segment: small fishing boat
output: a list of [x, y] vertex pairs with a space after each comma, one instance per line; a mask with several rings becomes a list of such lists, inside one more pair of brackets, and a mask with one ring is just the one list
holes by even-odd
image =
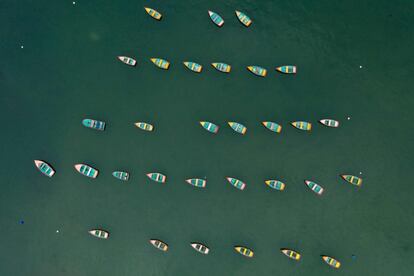
[[228, 124], [234, 131], [239, 133], [243, 135], [246, 133], [247, 129], [245, 126], [239, 123], [235, 122], [228, 122]]
[[283, 254], [292, 259], [298, 261], [300, 260], [301, 256], [299, 253], [293, 250], [289, 249], [282, 248], [281, 251]]
[[34, 160], [35, 166], [38, 168], [40, 172], [49, 177], [51, 177], [55, 174], [55, 170], [47, 163], [45, 161], [39, 160]]
[[203, 179], [195, 178], [191, 178], [193, 179], [187, 179], [186, 182], [196, 187], [205, 188], [207, 181]]
[[219, 71], [225, 73], [229, 73], [231, 70], [231, 66], [225, 63], [212, 63], [212, 66]]
[[318, 184], [314, 182], [309, 180], [305, 180], [305, 184], [313, 191], [317, 194], [320, 195], [323, 193], [324, 189]]
[[212, 11], [209, 10], [208, 13], [212, 21], [219, 27], [221, 27], [224, 23], [224, 21], [222, 17], [216, 13]]
[[336, 268], [337, 270], [341, 265], [341, 263], [339, 261], [332, 257], [323, 255], [324, 256], [321, 256], [324, 261], [329, 265], [332, 267]]
[[210, 250], [209, 249], [208, 247], [200, 243], [194, 242], [195, 243], [191, 243], [192, 248], [193, 248], [198, 252], [202, 254], [208, 254]]
[[167, 182], [166, 181], [166, 176], [160, 173], [154, 172], [156, 173], [149, 173], [148, 172], [147, 177], [156, 182], [163, 183]]
[[231, 185], [240, 190], [244, 190], [244, 189], [246, 185], [246, 184], [238, 179], [230, 177], [226, 177], [227, 180]]
[[128, 172], [120, 171], [114, 171], [112, 174], [114, 177], [124, 181], [128, 181], [129, 177], [129, 173]]
[[220, 127], [215, 124], [210, 122], [205, 121], [201, 121], [199, 122], [202, 127], [208, 131], [215, 134], [218, 132], [219, 128]]
[[141, 122], [137, 122], [135, 123], [134, 123], [136, 127], [137, 127], [143, 130], [148, 131], [153, 131], [153, 127], [154, 129], [153, 125], [149, 124], [150, 123]]
[[241, 12], [236, 10], [235, 12], [237, 17], [238, 17], [239, 21], [245, 26], [248, 27], [251, 25], [252, 21], [247, 15]]
[[86, 127], [102, 131], [105, 129], [106, 124], [105, 122], [92, 119], [83, 119], [82, 122], [82, 124]]
[[109, 232], [106, 231], [101, 229], [93, 229], [89, 231], [88, 231], [91, 235], [101, 239], [108, 239], [109, 237]]
[[296, 121], [291, 123], [294, 127], [301, 130], [310, 131], [312, 127], [312, 124], [308, 122], [304, 121]]
[[285, 189], [285, 184], [282, 182], [278, 180], [267, 180], [266, 179], [265, 184], [272, 188], [277, 190], [282, 191]]
[[162, 16], [163, 15], [154, 9], [148, 7], [144, 7], [147, 13], [153, 18], [157, 20], [161, 20]]
[[150, 60], [158, 67], [162, 69], [167, 70], [169, 69], [170, 63], [166, 60], [159, 58], [151, 58]]
[[286, 66], [281, 66], [276, 68], [276, 70], [282, 73], [289, 74], [294, 74], [298, 71], [297, 70], [296, 66], [292, 65], [284, 65]]
[[248, 66], [247, 69], [254, 74], [261, 77], [265, 77], [267, 74], [267, 70], [264, 68], [257, 66]]
[[188, 61], [183, 62], [183, 64], [189, 69], [194, 72], [200, 73], [202, 70], [202, 65], [199, 64], [194, 62]]
[[282, 126], [274, 122], [269, 121], [266, 121], [262, 122], [262, 125], [266, 127], [268, 129], [274, 132], [279, 133], [281, 132], [282, 128]]
[[362, 179], [356, 176], [343, 174], [340, 176], [346, 181], [352, 184], [357, 186], [361, 186], [362, 184]]
[[136, 60], [130, 57], [124, 56], [118, 56], [117, 58], [122, 62], [125, 64], [126, 64], [130, 66], [135, 66], [137, 62]]
[[165, 252], [166, 251], [168, 250], [168, 245], [162, 241], [160, 240], [154, 239], [150, 239], [152, 240], [149, 240], [152, 245], [156, 248], [160, 250]]
[[92, 178], [96, 178], [98, 175], [98, 170], [97, 170], [92, 167], [85, 164], [75, 164], [75, 169], [81, 174], [88, 177]]
[[254, 252], [250, 249], [246, 247], [240, 246], [235, 246], [234, 249], [239, 253], [242, 255], [250, 258], [254, 256]]
[[329, 127], [336, 128], [339, 126], [339, 122], [335, 120], [331, 119], [323, 119], [319, 120], [320, 123], [324, 125]]

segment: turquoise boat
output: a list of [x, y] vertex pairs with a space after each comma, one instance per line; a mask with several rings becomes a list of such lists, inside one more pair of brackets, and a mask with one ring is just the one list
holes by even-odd
[[170, 65], [170, 64], [171, 63], [166, 60], [159, 58], [151, 58], [150, 60], [158, 67], [165, 70], [168, 70]]
[[320, 185], [314, 182], [309, 180], [305, 180], [305, 184], [314, 192], [319, 195], [323, 195], [322, 194], [324, 190]]
[[112, 174], [114, 177], [124, 181], [127, 181], [129, 178], [129, 174], [128, 172], [118, 171], [114, 171]]
[[219, 27], [221, 27], [224, 23], [224, 21], [221, 16], [214, 12], [210, 11], [208, 11], [208, 13], [212, 21]]
[[236, 10], [235, 12], [237, 17], [238, 17], [239, 20], [244, 26], [249, 27], [251, 25], [252, 21], [247, 15], [242, 12]]
[[102, 131], [106, 128], [105, 127], [106, 123], [105, 122], [92, 119], [83, 119], [82, 122], [82, 124], [86, 127]]
[[90, 166], [89, 166], [85, 164], [77, 164], [74, 166], [77, 171], [81, 174], [88, 177], [92, 178], [96, 178], [97, 177], [99, 172], [95, 169]]
[[296, 66], [290, 65], [283, 65], [285, 66], [280, 66], [276, 68], [276, 70], [282, 73], [289, 74], [294, 74], [298, 71], [297, 70]]
[[282, 182], [278, 180], [266, 180], [265, 182], [269, 187], [277, 190], [282, 191], [285, 189], [285, 184]]
[[55, 173], [54, 169], [47, 163], [45, 161], [39, 160], [34, 160], [35, 165], [39, 170], [40, 172], [49, 177], [52, 177]]
[[199, 64], [194, 62], [188, 61], [183, 62], [183, 64], [190, 70], [194, 72], [199, 73], [202, 71], [202, 65]]
[[247, 69], [254, 74], [261, 77], [266, 77], [267, 73], [267, 70], [266, 69], [259, 66], [248, 66]]
[[186, 181], [187, 183], [196, 187], [203, 188], [205, 188], [207, 182], [205, 181], [207, 180], [197, 178], [193, 178], [191, 179], [187, 179]]
[[167, 182], [166, 181], [166, 176], [160, 173], [149, 173], [148, 172], [147, 177], [156, 182], [163, 183]]
[[231, 70], [231, 65], [229, 65], [225, 63], [212, 63], [212, 66], [219, 71], [225, 73], [229, 73]]
[[263, 121], [262, 124], [264, 126], [268, 129], [274, 132], [279, 133], [281, 132], [282, 128], [282, 126], [274, 122], [268, 121]]
[[234, 131], [239, 133], [243, 135], [246, 133], [247, 129], [245, 126], [239, 123], [235, 122], [228, 122], [229, 125]]
[[215, 124], [210, 122], [205, 121], [201, 121], [199, 122], [202, 127], [208, 131], [215, 134], [218, 132], [219, 128], [220, 127]]
[[226, 177], [227, 180], [231, 185], [240, 190], [244, 190], [244, 189], [246, 185], [246, 184], [238, 179], [230, 177]]
[[306, 131], [311, 131], [312, 125], [311, 123], [304, 121], [296, 121], [291, 123], [292, 125], [293, 126], [298, 129]]

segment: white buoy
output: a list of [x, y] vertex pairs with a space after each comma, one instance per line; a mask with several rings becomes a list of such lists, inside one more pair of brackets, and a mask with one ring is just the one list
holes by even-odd
[[347, 117], [347, 120], [350, 120], [350, 117]]
[[20, 46], [22, 50], [24, 47], [23, 45]]
[[359, 172], [360, 175], [362, 175], [362, 172]]
[[74, 5], [77, 3], [74, 1], [71, 3]]
[[361, 70], [362, 66], [362, 65], [360, 65], [359, 67]]
[[59, 230], [56, 230], [56, 233], [59, 233]]

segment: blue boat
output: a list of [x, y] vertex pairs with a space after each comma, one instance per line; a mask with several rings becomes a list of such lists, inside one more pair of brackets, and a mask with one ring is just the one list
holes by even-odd
[[105, 129], [106, 124], [105, 122], [92, 119], [83, 119], [82, 122], [82, 124], [86, 127], [102, 131]]

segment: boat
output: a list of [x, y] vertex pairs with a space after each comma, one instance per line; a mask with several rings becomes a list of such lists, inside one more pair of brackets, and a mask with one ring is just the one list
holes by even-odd
[[244, 190], [244, 189], [246, 185], [246, 184], [238, 179], [230, 177], [226, 177], [227, 180], [231, 185], [240, 190]]
[[157, 20], [161, 20], [162, 16], [163, 15], [154, 9], [148, 7], [144, 7], [147, 13], [153, 18]]
[[102, 131], [105, 129], [106, 124], [105, 122], [92, 119], [83, 119], [82, 122], [82, 124], [86, 127]]
[[362, 179], [356, 176], [343, 174], [343, 175], [340, 176], [346, 181], [352, 184], [357, 186], [361, 186], [362, 184]]
[[269, 121], [266, 121], [262, 122], [262, 125], [266, 127], [268, 129], [274, 132], [279, 133], [281, 132], [282, 128], [282, 126], [274, 122]]
[[74, 166], [77, 171], [83, 175], [92, 178], [97, 178], [99, 171], [90, 166], [80, 163], [82, 164], [75, 164], [75, 166]]
[[137, 127], [143, 130], [148, 131], [153, 131], [153, 127], [154, 129], [153, 125], [149, 124], [150, 123], [141, 122], [137, 122], [135, 123], [134, 123], [136, 127]]
[[118, 56], [117, 58], [122, 62], [125, 64], [132, 66], [135, 66], [137, 62], [136, 60], [130, 57], [124, 56]]
[[329, 265], [332, 267], [336, 268], [337, 270], [341, 265], [341, 263], [337, 260], [335, 258], [328, 256], [325, 255], [321, 256], [324, 261]]
[[162, 69], [167, 70], [169, 69], [170, 63], [166, 60], [159, 58], [151, 58], [150, 60], [158, 67]]
[[208, 131], [215, 134], [218, 132], [219, 128], [220, 127], [215, 124], [210, 122], [205, 121], [201, 121], [199, 122], [202, 127]]
[[47, 163], [45, 161], [39, 160], [34, 160], [35, 166], [38, 168], [40, 172], [49, 177], [51, 177], [55, 174], [55, 170]]
[[243, 135], [246, 133], [247, 129], [245, 126], [239, 123], [235, 122], [228, 122], [228, 124], [234, 131], [239, 133]]
[[312, 127], [312, 124], [308, 122], [304, 121], [296, 121], [291, 123], [294, 127], [301, 130], [310, 131]]
[[202, 65], [199, 64], [194, 62], [188, 61], [183, 62], [183, 64], [189, 69], [194, 72], [200, 73], [202, 70]]
[[129, 177], [129, 173], [128, 172], [120, 171], [114, 171], [112, 174], [114, 177], [124, 181], [128, 181]]
[[224, 23], [224, 21], [222, 17], [216, 13], [212, 11], [209, 10], [208, 13], [211, 19], [218, 27], [222, 27]]
[[250, 249], [246, 247], [240, 246], [235, 246], [234, 249], [239, 253], [242, 255], [250, 258], [254, 256], [254, 252]]
[[165, 252], [166, 251], [168, 250], [168, 245], [162, 241], [160, 240], [154, 239], [150, 239], [152, 240], [149, 240], [152, 245], [156, 248], [160, 250]]
[[87, 231], [92, 235], [98, 238], [103, 239], [108, 239], [109, 237], [109, 232], [106, 231], [101, 229], [94, 229]]
[[186, 182], [196, 187], [205, 188], [207, 181], [203, 179], [195, 178], [191, 178], [193, 179], [187, 179]]
[[148, 178], [149, 178], [154, 181], [157, 182], [161, 183], [165, 183], [166, 181], [166, 176], [160, 173], [154, 172], [156, 173], [149, 173], [147, 174]]
[[209, 249], [208, 247], [200, 243], [194, 242], [192, 243], [191, 244], [192, 248], [193, 248], [198, 252], [202, 254], [208, 254], [210, 250]]
[[257, 66], [248, 66], [247, 69], [254, 74], [261, 77], [265, 77], [267, 74], [267, 70], [264, 68]]
[[212, 66], [219, 71], [225, 73], [229, 73], [231, 70], [231, 66], [225, 63], [212, 63]]
[[285, 189], [285, 184], [282, 182], [278, 180], [267, 180], [266, 179], [265, 184], [272, 188], [277, 190], [282, 191]]
[[324, 189], [318, 184], [314, 182], [309, 180], [305, 180], [305, 184], [313, 191], [317, 194], [320, 195], [323, 193]]
[[245, 26], [248, 27], [251, 25], [252, 21], [247, 15], [241, 12], [236, 10], [235, 12], [237, 17], [238, 17], [239, 21]]
[[296, 66], [292, 65], [283, 65], [285, 66], [280, 66], [276, 68], [276, 70], [282, 73], [289, 74], [296, 74], [297, 70]]
[[299, 253], [295, 251], [290, 249], [282, 248], [281, 251], [283, 254], [292, 259], [298, 261], [300, 260], [301, 256]]
[[331, 119], [323, 119], [319, 120], [320, 123], [324, 125], [329, 127], [336, 128], [339, 126], [339, 122], [335, 120]]

